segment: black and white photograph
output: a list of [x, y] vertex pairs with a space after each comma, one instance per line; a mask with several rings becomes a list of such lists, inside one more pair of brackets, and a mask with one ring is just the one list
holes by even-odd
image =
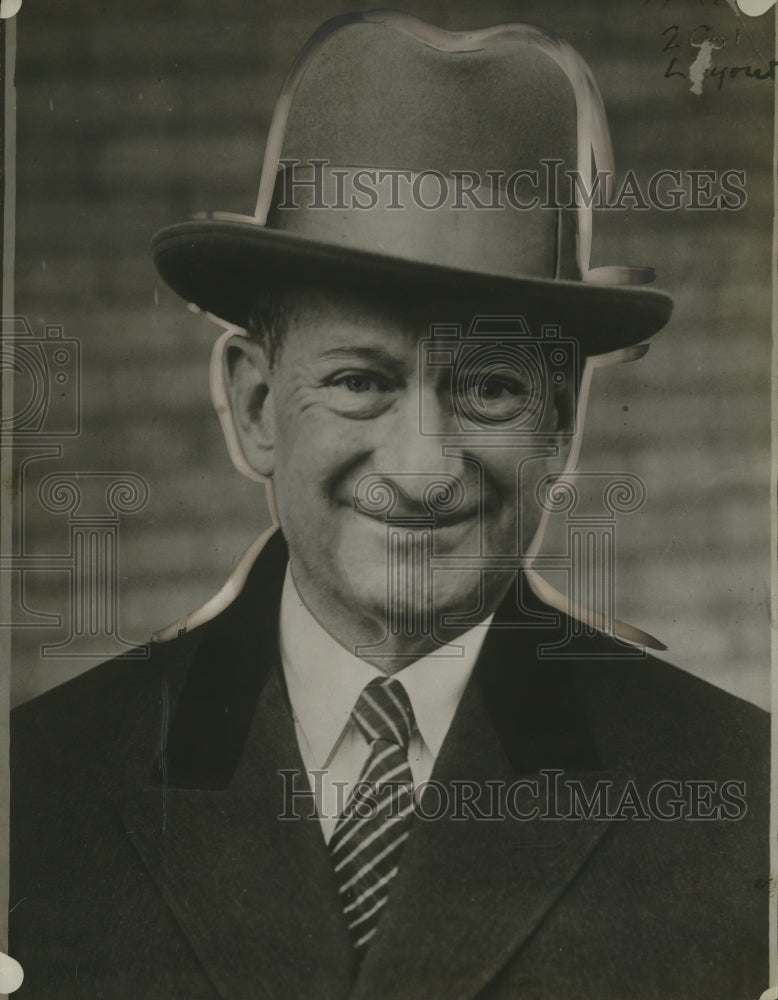
[[1, 994], [25, 1000], [662, 1000], [778, 1000], [778, 816], [771, 721], [777, 595], [773, 353], [776, 9], [768, 0], [447, 0], [421, 0], [398, 7], [269, 0], [2, 1], [0, 21], [3, 58], [0, 615]]

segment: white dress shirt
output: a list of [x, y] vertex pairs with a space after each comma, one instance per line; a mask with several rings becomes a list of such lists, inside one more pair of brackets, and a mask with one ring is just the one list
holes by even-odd
[[[364, 687], [374, 678], [384, 675], [377, 667], [355, 656], [337, 642], [312, 615], [299, 596], [290, 571], [287, 566], [280, 611], [280, 653], [300, 750], [315, 797], [325, 841], [329, 842], [339, 816], [348, 800], [350, 788], [359, 778], [371, 750], [350, 715]], [[493, 615], [486, 620], [457, 638], [455, 642], [415, 661], [394, 675], [403, 684], [414, 712], [416, 727], [409, 746], [409, 762], [415, 786], [428, 779], [470, 676]]]

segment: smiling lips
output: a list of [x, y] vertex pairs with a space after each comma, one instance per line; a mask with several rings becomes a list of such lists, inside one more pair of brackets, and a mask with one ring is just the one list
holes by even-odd
[[395, 482], [384, 479], [376, 489], [381, 491], [381, 498], [387, 502], [374, 503], [375, 492], [369, 500], [362, 499], [356, 494], [353, 499], [353, 509], [358, 513], [382, 524], [402, 523], [409, 527], [433, 527], [437, 529], [454, 526], [463, 522], [471, 520], [481, 515], [481, 505], [466, 502], [466, 493], [463, 488], [460, 502], [448, 503], [448, 497], [442, 492], [437, 493], [429, 492], [420, 497], [413, 497]]
[[431, 513], [421, 505], [414, 505], [414, 509], [402, 510], [394, 509], [389, 513], [384, 511], [378, 512], [365, 509], [355, 502], [353, 509], [359, 514], [379, 524], [401, 524], [410, 529], [430, 527], [436, 530], [454, 526], [477, 517], [480, 513], [479, 508], [473, 509], [458, 510], [449, 514]]

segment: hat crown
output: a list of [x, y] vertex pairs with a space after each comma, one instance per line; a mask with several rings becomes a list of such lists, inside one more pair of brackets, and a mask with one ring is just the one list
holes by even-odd
[[[275, 204], [276, 174], [282, 159], [307, 162], [314, 158], [339, 166], [371, 166], [399, 170], [464, 170], [505, 180], [520, 170], [538, 170], [544, 160], [561, 161], [561, 169], [576, 169], [584, 185], [590, 188], [593, 169], [613, 173], [612, 148], [603, 103], [591, 70], [575, 49], [549, 31], [530, 24], [509, 23], [475, 31], [447, 31], [403, 12], [383, 9], [334, 17], [315, 32], [292, 66], [277, 103], [268, 138], [255, 216], [264, 225]], [[558, 252], [554, 275], [587, 277], [592, 241], [592, 207], [584, 205], [575, 210], [575, 242]], [[532, 229], [553, 232], [560, 223], [534, 221]], [[496, 271], [519, 273], [524, 262], [506, 263]], [[484, 235], [469, 241], [474, 249], [484, 246]], [[414, 240], [420, 227], [411, 225]], [[652, 280], [648, 268], [642, 280]], [[628, 280], [637, 280], [634, 268]]]
[[440, 31], [437, 36], [439, 48], [405, 30], [406, 20], [382, 22], [358, 21], [331, 33], [310, 59], [296, 87], [284, 137], [283, 157], [302, 159], [315, 155], [332, 163], [416, 170], [472, 170], [485, 177], [487, 170], [509, 173], [518, 169], [536, 169], [543, 158], [559, 158], [571, 169], [577, 168], [577, 117], [575, 93], [567, 77], [546, 52], [531, 41], [536, 33], [507, 28], [476, 48], [455, 48], [459, 36]]

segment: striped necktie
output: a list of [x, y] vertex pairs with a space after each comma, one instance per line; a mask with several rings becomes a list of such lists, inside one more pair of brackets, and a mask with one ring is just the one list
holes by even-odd
[[371, 748], [370, 756], [335, 828], [329, 845], [345, 915], [356, 951], [362, 951], [374, 935], [382, 909], [387, 902], [390, 884], [396, 874], [400, 855], [412, 821], [413, 785], [407, 754], [408, 744], [415, 724], [411, 704], [401, 682], [384, 676], [371, 681], [362, 692], [352, 713], [352, 718]]

